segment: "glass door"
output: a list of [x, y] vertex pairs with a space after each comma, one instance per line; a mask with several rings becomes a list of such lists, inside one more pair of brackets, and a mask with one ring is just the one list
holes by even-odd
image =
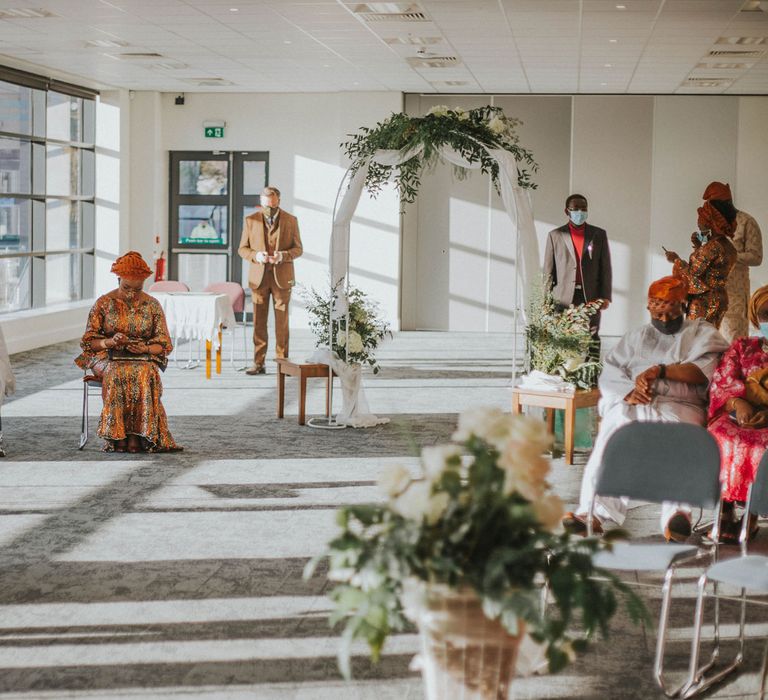
[[247, 282], [247, 270], [237, 253], [245, 216], [253, 212], [259, 201], [259, 194], [268, 181], [268, 153], [262, 152], [185, 151], [170, 153], [169, 278], [185, 282], [192, 291], [201, 291], [211, 283], [226, 281]]
[[244, 226], [245, 217], [255, 212], [260, 203], [259, 194], [269, 182], [268, 177], [268, 152], [234, 152], [233, 157], [233, 180], [234, 184], [233, 207], [233, 231], [237, 231], [237, 240], [233, 241], [234, 256], [233, 261], [232, 279], [242, 284], [247, 288], [248, 272], [249, 263], [241, 259], [237, 253], [241, 236]]

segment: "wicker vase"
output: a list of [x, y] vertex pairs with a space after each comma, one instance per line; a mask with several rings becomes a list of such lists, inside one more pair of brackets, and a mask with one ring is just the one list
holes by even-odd
[[409, 613], [418, 626], [421, 645], [420, 664], [425, 686], [427, 700], [507, 700], [515, 671], [518, 649], [525, 630], [521, 621], [517, 636], [510, 635], [498, 620], [490, 620], [483, 613], [480, 600], [473, 591], [462, 590], [457, 591], [444, 586], [428, 586], [423, 589], [419, 604], [412, 607]]

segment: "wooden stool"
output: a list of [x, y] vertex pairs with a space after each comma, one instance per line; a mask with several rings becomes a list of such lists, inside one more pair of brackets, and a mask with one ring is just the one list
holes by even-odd
[[599, 389], [585, 390], [578, 390], [572, 393], [532, 390], [516, 386], [512, 391], [512, 412], [516, 414], [522, 413], [522, 405], [538, 406], [546, 409], [547, 423], [550, 432], [554, 433], [554, 409], [565, 409], [564, 434], [565, 460], [568, 465], [573, 465], [575, 416], [577, 408], [592, 407], [597, 405], [600, 397]]
[[308, 378], [326, 378], [326, 417], [330, 417], [330, 399], [331, 377], [329, 377], [329, 368], [327, 364], [310, 364], [294, 362], [286, 358], [275, 358], [278, 365], [277, 380], [277, 418], [284, 418], [285, 386], [285, 379], [286, 375], [294, 376], [299, 378], [299, 406], [298, 421], [299, 425], [305, 425], [306, 383]]

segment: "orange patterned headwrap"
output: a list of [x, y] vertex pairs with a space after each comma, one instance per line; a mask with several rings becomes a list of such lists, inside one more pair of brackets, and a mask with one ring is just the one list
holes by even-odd
[[648, 295], [649, 299], [659, 299], [668, 302], [685, 302], [687, 299], [687, 285], [683, 279], [673, 276], [665, 276], [651, 283], [648, 290]]
[[718, 234], [725, 235], [729, 237], [733, 237], [736, 229], [736, 220], [729, 223], [726, 219], [711, 202], [706, 201], [702, 207], [698, 208], [698, 223], [700, 230], [709, 229]]
[[707, 200], [713, 199], [718, 200], [725, 200], [727, 201], [732, 200], [732, 195], [729, 184], [715, 181], [708, 185], [703, 194], [702, 199]]
[[152, 271], [139, 253], [135, 251], [129, 251], [128, 253], [116, 259], [111, 268], [111, 272], [121, 278], [134, 279], [145, 279], [153, 274]]
[[748, 310], [749, 320], [755, 328], [759, 328], [759, 321], [757, 316], [758, 312], [768, 301], [768, 285], [764, 285], [756, 290], [752, 295], [749, 301]]

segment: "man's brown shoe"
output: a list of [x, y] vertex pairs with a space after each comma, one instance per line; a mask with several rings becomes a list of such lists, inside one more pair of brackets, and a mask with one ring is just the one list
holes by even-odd
[[259, 365], [257, 366], [252, 366], [245, 370], [245, 374], [252, 376], [262, 374], [266, 374], [265, 365]]

